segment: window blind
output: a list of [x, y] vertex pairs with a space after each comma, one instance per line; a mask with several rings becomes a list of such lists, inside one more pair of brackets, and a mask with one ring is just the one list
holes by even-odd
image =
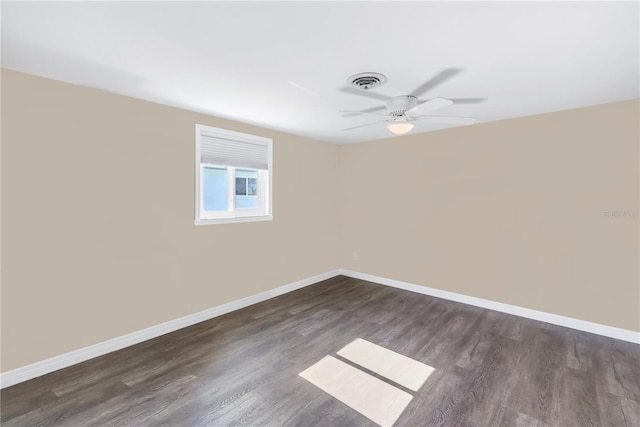
[[254, 140], [250, 141], [238, 136], [242, 134], [228, 136], [224, 135], [214, 135], [204, 131], [200, 135], [200, 159], [201, 163], [266, 170], [269, 170], [269, 148], [270, 140], [258, 141]]

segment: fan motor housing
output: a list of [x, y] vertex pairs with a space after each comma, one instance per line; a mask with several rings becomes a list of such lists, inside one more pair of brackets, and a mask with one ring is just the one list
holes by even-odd
[[392, 98], [386, 103], [386, 107], [388, 112], [391, 116], [403, 116], [406, 111], [417, 106], [418, 101], [416, 97], [409, 95], [405, 96], [400, 96]]

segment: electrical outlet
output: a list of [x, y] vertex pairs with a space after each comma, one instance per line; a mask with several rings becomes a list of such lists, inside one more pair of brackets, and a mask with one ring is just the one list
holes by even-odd
[[356, 261], [359, 259], [359, 255], [358, 252], [353, 252], [352, 254], [352, 258], [355, 262]]

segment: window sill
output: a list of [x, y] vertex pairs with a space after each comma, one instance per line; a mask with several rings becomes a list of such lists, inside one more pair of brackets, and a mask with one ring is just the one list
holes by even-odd
[[269, 221], [273, 219], [273, 215], [262, 215], [260, 216], [231, 217], [227, 218], [205, 219], [197, 219], [193, 222], [196, 226], [207, 225], [212, 225], [228, 223], [254, 222], [265, 221]]

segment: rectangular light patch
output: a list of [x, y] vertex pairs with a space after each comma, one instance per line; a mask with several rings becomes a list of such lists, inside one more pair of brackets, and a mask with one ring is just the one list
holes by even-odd
[[415, 360], [372, 343], [362, 339], [358, 338], [341, 349], [337, 354], [367, 369], [393, 381], [413, 391], [418, 391], [432, 372], [434, 368]]
[[330, 356], [326, 356], [318, 362], [299, 374], [303, 378], [310, 382], [330, 395], [381, 426], [392, 426], [412, 399], [411, 395], [364, 372]]

